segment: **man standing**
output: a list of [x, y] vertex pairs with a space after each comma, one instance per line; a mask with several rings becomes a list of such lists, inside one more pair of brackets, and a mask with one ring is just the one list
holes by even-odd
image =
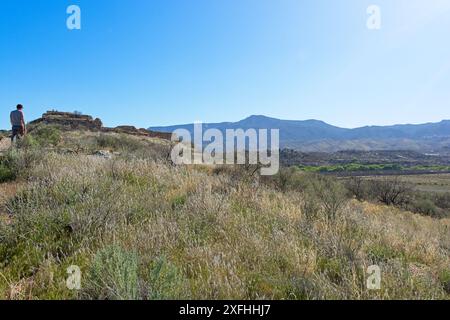
[[25, 118], [24, 117], [23, 110], [23, 106], [20, 104], [17, 105], [17, 110], [12, 111], [10, 115], [10, 119], [12, 127], [12, 131], [11, 140], [12, 144], [14, 142], [14, 138], [22, 136], [26, 134]]

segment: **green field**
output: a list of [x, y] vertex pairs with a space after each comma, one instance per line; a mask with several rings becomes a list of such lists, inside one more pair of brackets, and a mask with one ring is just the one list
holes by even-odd
[[450, 166], [440, 165], [429, 165], [405, 166], [398, 164], [364, 164], [353, 163], [349, 164], [337, 165], [313, 166], [306, 166], [300, 165], [296, 167], [305, 172], [328, 173], [355, 172], [364, 172], [393, 171], [409, 171], [426, 172], [430, 171], [441, 172], [445, 172], [450, 171]]

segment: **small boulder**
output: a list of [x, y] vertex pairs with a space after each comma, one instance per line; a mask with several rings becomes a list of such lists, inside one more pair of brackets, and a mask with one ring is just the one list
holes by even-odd
[[113, 156], [111, 152], [107, 150], [99, 150], [95, 152], [94, 155], [95, 156], [107, 159], [111, 159]]

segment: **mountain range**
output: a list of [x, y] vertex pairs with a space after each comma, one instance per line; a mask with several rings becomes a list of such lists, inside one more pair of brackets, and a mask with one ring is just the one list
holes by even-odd
[[[386, 126], [368, 126], [352, 129], [342, 128], [317, 120], [306, 120], [302, 121], [292, 120], [282, 120], [259, 115], [255, 115], [237, 122], [209, 123], [203, 125], [204, 130], [212, 128], [218, 129], [223, 132], [227, 129], [280, 129], [280, 147], [306, 152], [333, 152], [345, 150], [411, 150], [423, 152], [435, 152], [450, 151], [450, 120], [444, 120], [438, 123], [410, 124]], [[163, 127], [151, 127], [150, 130], [164, 132], [172, 132], [177, 129], [186, 129], [192, 133], [194, 124], [185, 124]]]

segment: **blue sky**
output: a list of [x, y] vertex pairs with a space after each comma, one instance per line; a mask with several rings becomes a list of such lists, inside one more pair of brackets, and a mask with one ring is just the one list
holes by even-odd
[[[106, 125], [132, 124], [141, 127], [186, 123], [198, 120], [207, 122], [236, 121], [253, 114], [260, 114], [287, 119], [318, 119], [344, 127], [355, 127], [369, 124], [422, 123], [450, 118], [450, 0], [211, 0], [72, 0], [0, 0], [0, 129], [9, 127], [9, 111], [18, 103], [24, 103], [28, 120], [35, 119], [48, 109], [67, 111], [78, 110], [101, 118]], [[80, 5], [82, 13], [82, 30], [69, 31], [66, 27], [66, 8], [72, 4]], [[367, 6], [375, 4], [381, 8], [381, 30], [375, 31], [367, 29]]]

